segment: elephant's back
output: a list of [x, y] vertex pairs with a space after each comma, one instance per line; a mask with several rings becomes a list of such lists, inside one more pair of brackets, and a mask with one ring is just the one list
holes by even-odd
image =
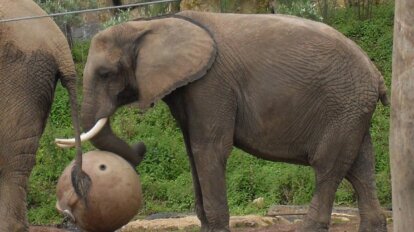
[[[59, 46], [59, 43], [55, 43], [52, 41], [65, 41], [65, 39], [58, 27], [51, 18], [42, 18], [38, 19], [32, 19], [0, 23], [0, 46], [13, 44], [16, 48], [23, 52], [29, 52], [41, 49], [44, 51], [54, 51], [56, 46]], [[0, 0], [0, 19], [7, 19], [31, 16], [36, 16], [47, 15], [37, 4], [30, 0], [21, 0], [17, 1], [11, 0]]]
[[[52, 41], [57, 40], [66, 41], [56, 24], [49, 18], [28, 20], [0, 23], [0, 85], [1, 93], [0, 106], [2, 109], [0, 112], [1, 118], [13, 118], [17, 119], [11, 122], [6, 121], [6, 127], [3, 124], [0, 128], [16, 128], [20, 124], [25, 123], [30, 124], [30, 120], [37, 117], [43, 119], [48, 112], [46, 106], [49, 107], [53, 99], [53, 94], [56, 83], [56, 74], [58, 71], [58, 67], [55, 54], [57, 51], [58, 44]], [[46, 15], [46, 13], [32, 1], [26, 0], [0, 0], [0, 19], [6, 19], [30, 16]], [[36, 107], [43, 109], [34, 113], [30, 110]]]
[[[189, 12], [183, 12], [182, 15], [195, 21], [211, 32], [216, 42], [218, 54], [215, 62], [206, 78], [216, 78], [225, 79], [225, 83], [230, 83], [238, 102], [236, 134], [236, 140], [247, 145], [250, 138], [268, 138], [268, 143], [260, 141], [250, 147], [260, 147], [260, 144], [290, 144], [292, 138], [302, 141], [308, 141], [333, 123], [344, 122], [365, 118], [374, 111], [379, 96], [378, 89], [379, 81], [377, 72], [368, 58], [357, 45], [329, 26], [320, 23], [289, 16], [220, 14]], [[268, 151], [276, 149], [273, 145]], [[278, 141], [273, 141], [276, 136]]]
[[[190, 11], [184, 11], [177, 14], [184, 17], [185, 17], [198, 24], [203, 26], [213, 34], [216, 39], [220, 40], [220, 36], [231, 36], [235, 37], [239, 34], [247, 35], [243, 39], [244, 41], [248, 41], [252, 39], [262, 40], [274, 37], [281, 38], [292, 38], [300, 34], [300, 37], [313, 36], [316, 34], [322, 39], [329, 38], [343, 40], [347, 38], [331, 27], [323, 23], [318, 22], [290, 15], [274, 14], [244, 14], [222, 13], [214, 13]], [[257, 38], [257, 36], [262, 36], [262, 38]]]
[[378, 98], [379, 74], [367, 56], [356, 44], [334, 29], [325, 24], [292, 16], [280, 15], [257, 15], [204, 13], [188, 11], [179, 13], [184, 17], [188, 17], [211, 32], [217, 45], [218, 55], [215, 63], [212, 68], [224, 74], [225, 78], [236, 80], [237, 83], [243, 83], [244, 88], [238, 95], [246, 95], [250, 98], [258, 98], [268, 101], [291, 102], [296, 99], [298, 105], [302, 105], [304, 96], [317, 102], [330, 101], [326, 106], [335, 108], [327, 111], [353, 111], [349, 107], [359, 108], [373, 112]]

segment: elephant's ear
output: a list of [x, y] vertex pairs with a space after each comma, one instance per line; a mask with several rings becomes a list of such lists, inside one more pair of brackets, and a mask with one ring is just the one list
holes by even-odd
[[[208, 32], [203, 28], [183, 19], [173, 18], [146, 21], [148, 32], [137, 41], [137, 51], [135, 76], [136, 76], [138, 92], [138, 106], [143, 109], [148, 108], [151, 104], [170, 93], [177, 88], [183, 86], [204, 76], [213, 63], [216, 56], [216, 48], [214, 40]], [[137, 24], [142, 22], [130, 22]]]

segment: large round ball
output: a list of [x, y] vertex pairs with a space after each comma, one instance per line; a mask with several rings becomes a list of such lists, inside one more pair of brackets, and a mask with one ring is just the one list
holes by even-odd
[[62, 212], [71, 215], [74, 219], [76, 224], [84, 230], [90, 232], [112, 232], [129, 222], [138, 211], [142, 204], [142, 197], [141, 184], [138, 176], [130, 164], [118, 155], [109, 152], [101, 151], [91, 151], [83, 155], [83, 161], [82, 170], [90, 176], [92, 182], [90, 190], [87, 197], [87, 207], [85, 206], [84, 201], [80, 200], [74, 191], [71, 180], [71, 172], [74, 162], [68, 165], [59, 179], [57, 186], [57, 196], [58, 200], [56, 204], [57, 209]]

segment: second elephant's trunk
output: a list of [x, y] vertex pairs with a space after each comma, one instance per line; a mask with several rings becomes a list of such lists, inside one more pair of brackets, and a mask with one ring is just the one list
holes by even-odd
[[[111, 129], [109, 119], [108, 121], [99, 133], [94, 136], [91, 140], [92, 144], [99, 149], [107, 151], [112, 152], [124, 158], [134, 166], [136, 166], [142, 161], [143, 155], [145, 152], [145, 147], [143, 143], [139, 143], [132, 148], [125, 142], [115, 135]], [[92, 112], [96, 112], [95, 109], [89, 108], [86, 106], [95, 106], [92, 104], [85, 104], [85, 101], [82, 106], [82, 122], [84, 130], [87, 131], [91, 129], [100, 118], [96, 118], [95, 114]], [[87, 99], [87, 95], [85, 98]]]

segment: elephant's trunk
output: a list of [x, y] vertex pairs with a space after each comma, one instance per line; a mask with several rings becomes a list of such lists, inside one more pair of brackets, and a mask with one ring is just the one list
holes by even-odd
[[[115, 135], [111, 129], [109, 120], [104, 126], [91, 140], [92, 144], [99, 149], [107, 151], [112, 152], [122, 157], [132, 164], [133, 166], [137, 166], [142, 160], [145, 152], [145, 146], [143, 143], [139, 143], [132, 147]], [[89, 131], [96, 124], [99, 119], [94, 112], [96, 112], [94, 108], [89, 106], [94, 106], [94, 104], [90, 104], [84, 101], [82, 105], [82, 122], [84, 130]], [[86, 95], [84, 99], [89, 99]]]

